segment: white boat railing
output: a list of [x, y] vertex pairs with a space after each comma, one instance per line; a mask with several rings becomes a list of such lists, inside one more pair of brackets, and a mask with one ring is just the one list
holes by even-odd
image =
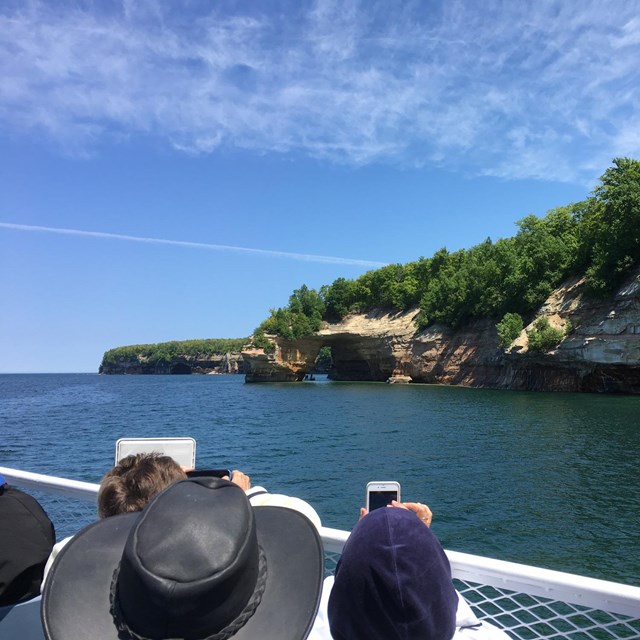
[[[528, 640], [568, 638], [572, 640], [610, 640], [640, 638], [640, 587], [622, 584], [447, 550], [457, 588], [469, 602], [479, 618], [489, 621], [504, 629], [514, 639]], [[72, 534], [96, 519], [95, 502], [98, 485], [0, 467], [0, 472], [10, 484], [26, 489], [41, 502], [55, 524], [58, 539]], [[325, 549], [327, 571], [332, 571], [349, 534], [345, 531], [323, 527], [321, 532]]]

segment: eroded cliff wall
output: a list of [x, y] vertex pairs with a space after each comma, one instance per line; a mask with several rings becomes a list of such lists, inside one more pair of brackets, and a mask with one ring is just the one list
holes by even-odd
[[210, 374], [235, 373], [244, 373], [244, 362], [241, 354], [236, 352], [231, 352], [224, 354], [217, 354], [213, 356], [202, 357], [178, 356], [169, 361], [151, 362], [142, 357], [120, 359], [115, 363], [107, 365], [100, 365], [98, 373], [105, 374]]
[[316, 334], [293, 342], [273, 337], [273, 351], [269, 354], [258, 348], [243, 351], [247, 382], [302, 380], [313, 364], [321, 347], [327, 345], [332, 348], [333, 367], [329, 376], [336, 380], [392, 381], [450, 384], [478, 387], [510, 389], [640, 393], [640, 273], [636, 273], [608, 302], [595, 302], [586, 298], [582, 282], [576, 279], [567, 283], [551, 295], [536, 315], [546, 315], [552, 325], [563, 327], [568, 320], [573, 328], [556, 349], [547, 353], [532, 353], [528, 350], [526, 328], [508, 351], [500, 348], [494, 320], [478, 320], [459, 332], [435, 325], [421, 332], [417, 332], [414, 320], [418, 310], [398, 314], [379, 312], [349, 315], [340, 323], [328, 324]]

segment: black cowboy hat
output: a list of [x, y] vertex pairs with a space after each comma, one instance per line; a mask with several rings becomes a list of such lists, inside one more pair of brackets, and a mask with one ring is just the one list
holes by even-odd
[[109, 517], [85, 528], [72, 539], [58, 555], [45, 584], [42, 601], [42, 621], [48, 640], [103, 640], [181, 638], [187, 640], [224, 639], [299, 640], [307, 637], [316, 614], [323, 575], [323, 546], [314, 525], [302, 513], [282, 507], [252, 507], [241, 488], [225, 480], [207, 477], [176, 482], [157, 496], [142, 512]]

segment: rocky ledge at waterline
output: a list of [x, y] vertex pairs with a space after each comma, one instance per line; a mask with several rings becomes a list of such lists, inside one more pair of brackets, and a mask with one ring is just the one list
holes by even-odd
[[291, 341], [272, 336], [273, 352], [252, 348], [242, 350], [247, 382], [300, 381], [308, 373], [323, 345], [331, 346], [333, 365], [329, 377], [334, 380], [433, 383], [489, 388], [527, 390], [640, 393], [640, 272], [636, 274], [607, 302], [589, 300], [584, 294], [583, 281], [574, 279], [552, 293], [536, 316], [546, 316], [553, 327], [573, 327], [556, 348], [544, 354], [528, 350], [527, 326], [507, 350], [500, 347], [494, 320], [479, 320], [458, 331], [435, 325], [421, 331], [416, 330], [415, 320], [418, 310], [392, 314], [381, 311], [349, 315], [339, 323], [326, 325], [317, 334]]
[[242, 355], [238, 352], [227, 352], [229, 353], [212, 354], [204, 356], [189, 356], [185, 355], [173, 357], [170, 361], [162, 360], [153, 361], [140, 356], [118, 359], [114, 363], [100, 364], [99, 373], [104, 374], [222, 374], [230, 373], [235, 374], [245, 372]]

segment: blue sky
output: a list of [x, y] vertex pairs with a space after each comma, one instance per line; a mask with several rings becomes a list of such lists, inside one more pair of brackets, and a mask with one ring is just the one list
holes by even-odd
[[6, 1], [0, 7], [0, 372], [96, 371], [104, 351], [115, 346], [179, 339], [246, 336], [301, 283], [316, 288], [339, 277], [353, 278], [379, 264], [411, 261], [445, 246], [452, 250], [515, 234], [517, 219], [585, 198], [615, 156], [640, 157], [640, 1], [485, 2], [465, 1], [217, 1]]

